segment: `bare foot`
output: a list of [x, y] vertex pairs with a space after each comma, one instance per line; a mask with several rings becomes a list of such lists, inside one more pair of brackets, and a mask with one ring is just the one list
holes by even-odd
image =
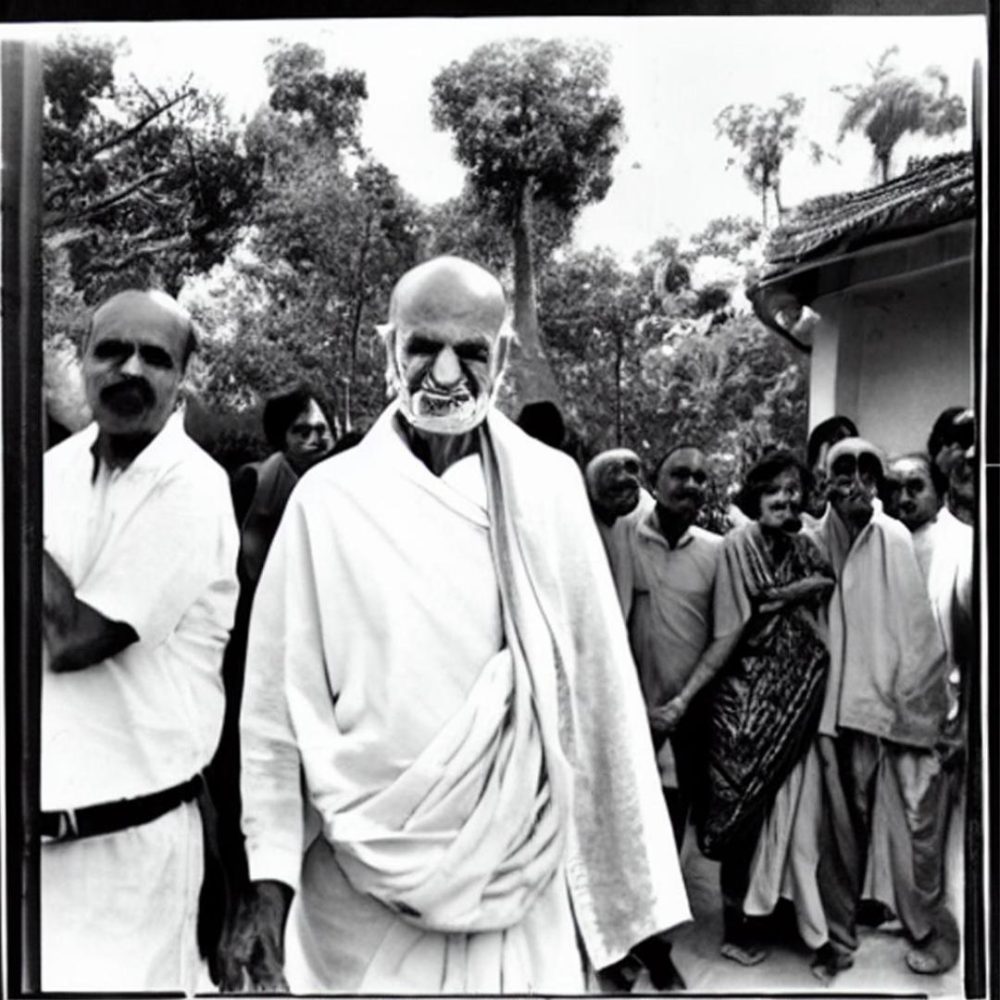
[[928, 946], [913, 949], [906, 954], [906, 962], [911, 971], [925, 975], [934, 975], [946, 972], [956, 964], [958, 956], [958, 947], [949, 947], [947, 943], [937, 938]]
[[811, 964], [810, 969], [815, 978], [825, 985], [829, 985], [838, 973], [853, 966], [854, 960], [851, 954], [838, 951], [831, 944], [827, 943], [818, 950]]
[[724, 941], [720, 948], [721, 955], [744, 966], [753, 966], [758, 964], [766, 958], [768, 953], [766, 949], [750, 945], [742, 945], [729, 941]]

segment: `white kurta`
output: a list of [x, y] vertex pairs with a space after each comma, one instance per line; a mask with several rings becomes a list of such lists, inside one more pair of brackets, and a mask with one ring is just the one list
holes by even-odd
[[[178, 413], [125, 470], [94, 469], [95, 424], [50, 450], [44, 458], [45, 546], [69, 578], [77, 597], [110, 619], [131, 624], [139, 640], [108, 660], [77, 671], [54, 674], [45, 662], [42, 687], [41, 809], [79, 808], [153, 793], [187, 781], [208, 764], [220, 735], [224, 701], [220, 662], [235, 608], [238, 537], [225, 474], [185, 433]], [[113, 834], [62, 843], [43, 842], [41, 849], [41, 944], [43, 989], [105, 992], [195, 989], [199, 963], [195, 931], [203, 862], [201, 827], [197, 807], [191, 802], [150, 823]]]

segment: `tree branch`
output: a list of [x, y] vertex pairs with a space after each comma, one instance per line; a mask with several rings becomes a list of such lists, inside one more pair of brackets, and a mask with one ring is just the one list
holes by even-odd
[[150, 172], [137, 179], [125, 188], [91, 205], [86, 206], [76, 211], [66, 212], [55, 215], [50, 213], [43, 218], [43, 228], [50, 228], [72, 219], [82, 219], [97, 214], [127, 198], [148, 183], [166, 176], [170, 173], [172, 168], [163, 168]]
[[175, 105], [195, 94], [196, 90], [190, 89], [178, 95], [164, 105], [157, 106], [133, 125], [90, 150], [86, 150], [82, 155], [82, 159], [91, 159], [99, 153], [125, 142], [144, 128], [157, 117]]
[[97, 263], [91, 266], [90, 270], [95, 273], [104, 273], [110, 271], [121, 270], [140, 259], [183, 248], [188, 242], [187, 234], [186, 234], [155, 242], [144, 247], [133, 248], [127, 255], [107, 262]]

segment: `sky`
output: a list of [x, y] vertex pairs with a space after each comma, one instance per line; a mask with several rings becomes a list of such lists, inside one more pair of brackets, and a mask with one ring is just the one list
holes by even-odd
[[[230, 116], [252, 115], [268, 96], [263, 60], [273, 38], [307, 42], [325, 51], [327, 69], [350, 67], [366, 72], [369, 97], [364, 108], [363, 141], [400, 179], [405, 188], [429, 205], [459, 194], [465, 172], [452, 155], [450, 135], [433, 130], [430, 119], [430, 83], [441, 67], [467, 57], [480, 44], [511, 37], [597, 39], [611, 47], [610, 88], [624, 103], [625, 140], [613, 166], [613, 183], [603, 202], [585, 208], [575, 229], [574, 244], [581, 248], [608, 247], [626, 264], [661, 236], [672, 235], [684, 241], [714, 217], [733, 214], [760, 217], [760, 200], [747, 186], [737, 165], [726, 169], [732, 148], [715, 134], [714, 119], [724, 106], [748, 102], [767, 106], [788, 90], [806, 99], [800, 127], [803, 139], [814, 140], [836, 156], [817, 165], [809, 159], [806, 142], [787, 156], [782, 170], [782, 200], [789, 207], [809, 197], [866, 187], [873, 182], [870, 145], [856, 133], [837, 145], [837, 127], [846, 102], [830, 87], [867, 80], [870, 66], [888, 46], [899, 46], [898, 68], [918, 77], [931, 64], [942, 68], [970, 108], [973, 60], [987, 58], [985, 17], [684, 17], [680, 16], [321, 20], [20, 26], [21, 37], [51, 38], [58, 32], [128, 39], [128, 52], [115, 66], [120, 75], [136, 74], [146, 84], [192, 82], [225, 96]], [[909, 155], [928, 155], [971, 146], [969, 127], [952, 137], [935, 140], [905, 137], [896, 148], [896, 169], [902, 169]]]

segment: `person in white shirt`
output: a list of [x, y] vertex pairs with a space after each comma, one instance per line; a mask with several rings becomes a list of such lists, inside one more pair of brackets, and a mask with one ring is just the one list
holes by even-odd
[[202, 825], [196, 800], [202, 792], [200, 773], [212, 757], [223, 721], [222, 655], [235, 608], [237, 537], [225, 472], [184, 433], [181, 414], [173, 412], [195, 338], [191, 318], [164, 293], [132, 290], [115, 295], [96, 310], [83, 351], [83, 377], [95, 423], [46, 452], [44, 461], [43, 656], [41, 743], [41, 987], [47, 991], [194, 990], [201, 971], [196, 930], [203, 865]]
[[[571, 459], [530, 438], [491, 407], [509, 346], [505, 296], [497, 279], [471, 262], [444, 256], [407, 271], [392, 293], [384, 335], [393, 401], [359, 445], [307, 471], [292, 494], [262, 573], [251, 618], [241, 727], [243, 814], [252, 887], [231, 945], [225, 987], [318, 993], [577, 993], [635, 948], [647, 955], [654, 984], [677, 985], [676, 969], [648, 940], [691, 916], [653, 764], [652, 749], [619, 607], [579, 471]], [[306, 803], [319, 830], [303, 821]]]

